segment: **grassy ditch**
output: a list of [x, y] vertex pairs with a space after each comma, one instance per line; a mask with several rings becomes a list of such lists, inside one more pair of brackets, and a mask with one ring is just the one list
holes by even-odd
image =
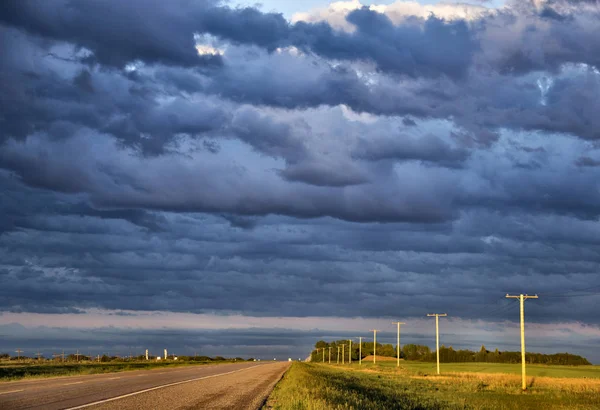
[[270, 396], [265, 409], [302, 409], [313, 410], [336, 409], [363, 409], [367, 410], [400, 409], [590, 409], [600, 409], [600, 378], [563, 378], [535, 376], [528, 379], [529, 390], [523, 393], [520, 388], [520, 376], [513, 374], [470, 372], [454, 372], [438, 376], [421, 370], [402, 368], [398, 369], [387, 364], [374, 366], [364, 365], [341, 366], [305, 363], [294, 363]]
[[133, 361], [131, 362], [122, 362], [100, 363], [89, 362], [85, 363], [50, 363], [38, 364], [34, 363], [6, 364], [0, 364], [0, 382], [5, 381], [13, 381], [28, 378], [37, 378], [63, 376], [82, 375], [106, 373], [159, 368], [169, 368], [182, 366], [233, 363], [233, 361], [210, 361], [204, 362], [192, 361], [188, 362], [184, 361], [163, 361], [159, 362], [151, 361]]

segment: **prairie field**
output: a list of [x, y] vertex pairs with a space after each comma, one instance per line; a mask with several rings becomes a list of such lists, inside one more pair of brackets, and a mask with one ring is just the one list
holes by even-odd
[[215, 364], [224, 363], [233, 363], [233, 361], [205, 362], [191, 361], [193, 362], [179, 361], [138, 361], [99, 363], [89, 361], [77, 363], [62, 363], [50, 362], [38, 363], [34, 361], [27, 362], [0, 362], [0, 382], [20, 380], [26, 378], [36, 378], [79, 375], [107, 373], [158, 368], [166, 368], [195, 365]]
[[468, 363], [442, 364], [439, 377], [435, 372], [435, 364], [427, 363], [402, 362], [399, 369], [394, 362], [370, 363], [363, 362], [360, 367], [357, 362], [350, 365], [332, 365], [316, 363], [294, 363], [271, 395], [265, 407], [269, 409], [308, 409], [312, 410], [339, 409], [526, 409], [600, 409], [600, 366], [585, 366], [584, 367], [528, 365], [527, 391], [521, 391], [520, 364]]

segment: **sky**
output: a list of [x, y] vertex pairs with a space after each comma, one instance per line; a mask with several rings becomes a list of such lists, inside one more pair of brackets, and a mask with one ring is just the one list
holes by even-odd
[[369, 329], [379, 328], [378, 342], [395, 343], [395, 320], [404, 321], [401, 342], [435, 345], [435, 321], [427, 313], [448, 313], [440, 322], [440, 342], [453, 348], [519, 350], [519, 304], [505, 294], [539, 294], [525, 303], [527, 351], [576, 353], [600, 364], [600, 185], [600, 35], [600, 7], [597, 1], [543, 0], [446, 2], [266, 1], [262, 3], [185, 0], [76, 1], [4, 0], [0, 10], [0, 352], [55, 353], [63, 350], [126, 355], [159, 352], [269, 358], [306, 357], [316, 341], [371, 336]]

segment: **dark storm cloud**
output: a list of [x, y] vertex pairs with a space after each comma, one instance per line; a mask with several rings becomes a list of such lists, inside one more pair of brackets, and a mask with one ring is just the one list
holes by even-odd
[[596, 167], [600, 166], [600, 160], [598, 160], [591, 158], [587, 156], [583, 156], [579, 158], [578, 158], [576, 162], [576, 165], [584, 167]]
[[[254, 73], [242, 72], [232, 60], [223, 67], [209, 69], [205, 79], [175, 67], [176, 72], [164, 71], [156, 79], [165, 79], [185, 91], [202, 90], [240, 102], [294, 108], [346, 104], [356, 111], [387, 115], [412, 115], [419, 118], [453, 118], [462, 131], [463, 140], [487, 145], [497, 140], [497, 129], [508, 128], [570, 133], [588, 139], [597, 139], [594, 96], [598, 85], [583, 79], [558, 81], [548, 90], [548, 107], [540, 105], [540, 91], [532, 78], [525, 88], [511, 76], [491, 76], [470, 68], [472, 54], [476, 52], [477, 65], [512, 73], [522, 73], [532, 70], [556, 70], [559, 65], [567, 62], [596, 64], [598, 40], [589, 36], [589, 21], [582, 17], [561, 25], [535, 26], [531, 34], [521, 29], [522, 20], [509, 9], [473, 24], [476, 29], [461, 21], [445, 22], [434, 17], [425, 21], [413, 20], [394, 26], [386, 16], [362, 8], [350, 13], [348, 19], [357, 27], [354, 33], [336, 32], [326, 24], [286, 23], [280, 15], [249, 9], [232, 9], [194, 2], [194, 8], [183, 13], [179, 4], [161, 3], [153, 7], [141, 7], [143, 14], [134, 21], [173, 20], [173, 24], [146, 24], [135, 41], [148, 41], [150, 46], [162, 47], [149, 39], [172, 38], [170, 31], [195, 33], [189, 16], [198, 16], [194, 22], [199, 30], [243, 44], [241, 32], [252, 29], [246, 42], [272, 50], [279, 46], [294, 45], [323, 57], [352, 62], [365, 59], [375, 61], [380, 69], [422, 77], [437, 76], [439, 69], [452, 77], [471, 70], [459, 85], [443, 80], [420, 84], [414, 89], [392, 91], [387, 85], [367, 86], [351, 67], [340, 66], [317, 71], [306, 79], [284, 77], [263, 65]], [[96, 74], [82, 68], [68, 80], [56, 76], [46, 79], [33, 71], [39, 80], [28, 87], [11, 85], [3, 109], [10, 114], [3, 123], [6, 135], [23, 136], [35, 129], [46, 128], [57, 134], [68, 135], [81, 124], [111, 133], [153, 154], [160, 153], [177, 133], [223, 132], [220, 125], [229, 121], [221, 107], [208, 106], [201, 112], [200, 101], [194, 101], [194, 108], [180, 98], [170, 103], [157, 106], [156, 99], [166, 91], [151, 84], [144, 75], [131, 75], [129, 81], [113, 76], [123, 99], [114, 101], [114, 93], [97, 96], [94, 91], [106, 89], [108, 80], [95, 84]], [[17, 2], [5, 14], [5, 23], [42, 35], [57, 36], [62, 32], [65, 41], [91, 37], [111, 49], [128, 45], [113, 40], [122, 33], [101, 35], [109, 26], [98, 24], [115, 14], [117, 27], [136, 10], [134, 3], [101, 9], [97, 23], [94, 19], [97, 14], [83, 12], [87, 6], [95, 10], [97, 3], [69, 4], [67, 17], [60, 17], [53, 11], [45, 12], [44, 2]], [[497, 27], [514, 27], [515, 33], [498, 55]], [[547, 44], [547, 37], [560, 42], [558, 47], [543, 49], [540, 54], [520, 48], [519, 44]], [[59, 25], [54, 19], [67, 18], [73, 28], [93, 26], [97, 29], [68, 37], [69, 25]], [[12, 65], [9, 71], [16, 77], [12, 84], [23, 84], [24, 71]], [[10, 31], [6, 37], [9, 46], [17, 49], [13, 38], [21, 35]], [[131, 56], [130, 61], [161, 62], [155, 59]], [[473, 49], [473, 29], [483, 45]], [[399, 50], [379, 49], [396, 44]], [[523, 7], [533, 21], [532, 8]], [[58, 117], [66, 119], [61, 123], [49, 121]], [[151, 36], [153, 27], [160, 31]], [[130, 115], [116, 115], [124, 110]], [[134, 25], [123, 30], [136, 30]], [[191, 44], [190, 52], [197, 53]]]
[[[127, 63], [137, 60], [153, 63], [188, 66], [214, 64], [221, 62], [219, 56], [197, 56], [193, 36], [196, 32], [207, 33], [235, 43], [256, 45], [272, 51], [279, 47], [293, 45], [329, 58], [352, 60], [363, 59], [375, 62], [381, 70], [417, 76], [446, 74], [452, 76], [462, 76], [466, 72], [475, 43], [466, 24], [462, 22], [445, 22], [432, 16], [422, 25], [418, 22], [397, 28], [387, 17], [365, 8], [351, 12], [347, 19], [358, 28], [355, 34], [336, 33], [328, 24], [288, 23], [281, 14], [264, 13], [252, 8], [213, 7], [212, 2], [150, 2], [134, 1], [126, 3], [114, 2], [109, 8], [105, 3], [96, 1], [81, 3], [65, 1], [51, 5], [42, 1], [6, 1], [0, 14], [0, 22], [25, 29], [33, 34], [61, 41], [72, 42], [95, 53], [92, 59], [104, 64], [122, 67]], [[451, 47], [455, 52], [448, 52]]]
[[[570, 218], [539, 220], [535, 217], [515, 216], [513, 222], [499, 215], [486, 214], [463, 217], [458, 225], [417, 226], [413, 224], [361, 225], [324, 220], [305, 224], [292, 220], [254, 220], [251, 230], [232, 228], [220, 218], [188, 217], [180, 222], [171, 215], [165, 216], [169, 228], [156, 232], [129, 227], [127, 220], [114, 220], [109, 224], [96, 216], [84, 224], [80, 216], [44, 215], [47, 222], [1, 237], [2, 259], [5, 265], [0, 273], [3, 310], [47, 313], [71, 311], [74, 307], [185, 312], [245, 312], [260, 316], [281, 315], [297, 316], [326, 315], [377, 317], [392, 314], [399, 308], [407, 315], [420, 315], [423, 309], [452, 306], [453, 316], [477, 318], [491, 309], [486, 298], [477, 295], [493, 288], [500, 295], [531, 287], [531, 281], [536, 282], [535, 292], [555, 294], [599, 284], [594, 278], [600, 258], [597, 252], [598, 241], [593, 222], [576, 222]], [[594, 297], [590, 295], [589, 304], [579, 300], [576, 306], [570, 298], [560, 300], [569, 310], [552, 309], [552, 316], [547, 316], [548, 309], [532, 310], [530, 314], [538, 321], [576, 319], [594, 308]], [[235, 226], [242, 226], [238, 218], [226, 218]], [[441, 289], [435, 282], [442, 278], [447, 286]], [[102, 231], [89, 229], [96, 225], [103, 227]], [[467, 304], [460, 302], [466, 297], [471, 298]]]
[[405, 160], [417, 160], [430, 161], [434, 163], [452, 165], [458, 165], [468, 159], [469, 151], [464, 149], [454, 148], [444, 141], [433, 135], [426, 135], [417, 139], [404, 135], [399, 135], [391, 137], [367, 140], [362, 140], [354, 153], [354, 157], [372, 160], [398, 159]]
[[417, 77], [447, 75], [451, 77], [463, 77], [468, 69], [473, 52], [477, 45], [467, 24], [463, 21], [447, 22], [432, 16], [423, 22], [418, 20], [395, 26], [388, 17], [365, 7], [348, 13], [347, 20], [356, 27], [356, 31], [350, 34], [344, 33], [337, 33], [327, 24], [322, 23], [314, 24], [299, 22], [293, 27], [291, 44], [327, 58], [343, 60], [365, 60], [375, 62], [380, 70]]
[[136, 60], [158, 63], [191, 66], [206, 64], [217, 64], [221, 61], [218, 56], [198, 56], [193, 38], [194, 30], [194, 20], [203, 15], [213, 2], [208, 0], [198, 2], [180, 1], [172, 6], [159, 0], [122, 2], [115, 1], [110, 3], [99, 1], [82, 2], [61, 0], [52, 3], [44, 1], [20, 1], [16, 0], [3, 2], [0, 11], [0, 22], [24, 29], [33, 34], [58, 41], [70, 42], [91, 50], [94, 54], [90, 60], [113, 66], [121, 67]]
[[[562, 19], [529, 3], [487, 13], [474, 21], [409, 18], [393, 23], [388, 16], [362, 8], [347, 15], [353, 32], [336, 31], [327, 22], [289, 24], [281, 15], [250, 8], [230, 8], [207, 2], [4, 2], [0, 13], [1, 69], [0, 122], [0, 311], [66, 313], [89, 308], [141, 311], [247, 313], [261, 317], [274, 316], [419, 316], [430, 310], [449, 310], [454, 317], [505, 321], [509, 307], [499, 302], [505, 293], [538, 292], [543, 298], [527, 312], [537, 322], [582, 321], [596, 325], [597, 296], [592, 290], [579, 300], [568, 296], [599, 284], [600, 251], [597, 140], [600, 135], [597, 12], [573, 3], [547, 3]], [[268, 334], [229, 333], [244, 340], [248, 350], [267, 344]], [[221, 336], [192, 335], [188, 343], [223, 344]], [[178, 331], [169, 336], [156, 330], [156, 345], [187, 338]], [[199, 56], [195, 41], [216, 53]], [[127, 345], [136, 335], [129, 335], [119, 342]]]
[[318, 186], [341, 187], [364, 184], [370, 180], [367, 174], [355, 168], [350, 164], [344, 169], [340, 164], [330, 164], [306, 161], [301, 163], [290, 165], [278, 173], [285, 179], [292, 182], [303, 182]]

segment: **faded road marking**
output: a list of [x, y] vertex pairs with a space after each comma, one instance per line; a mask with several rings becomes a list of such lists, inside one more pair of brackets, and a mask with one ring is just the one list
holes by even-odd
[[80, 384], [84, 383], [84, 381], [77, 381], [79, 382], [75, 382], [63, 384], [63, 386], [71, 385]]

